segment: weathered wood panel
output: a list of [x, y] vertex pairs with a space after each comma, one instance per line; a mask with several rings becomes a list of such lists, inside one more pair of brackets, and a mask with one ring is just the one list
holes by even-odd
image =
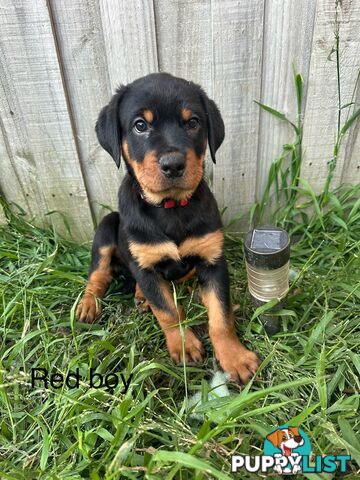
[[0, 205], [0, 225], [6, 224], [6, 217], [4, 212], [3, 209], [2, 205]]
[[152, 0], [134, 0], [130, 2], [122, 0], [118, 1], [108, 0], [101, 0], [100, 2], [103, 31], [105, 45], [109, 72], [110, 83], [112, 91], [121, 84], [125, 84], [134, 80], [139, 77], [158, 70], [157, 48], [153, 2]]
[[[125, 1], [101, 0], [100, 5], [103, 33], [111, 90], [114, 94], [116, 88], [146, 74], [158, 71], [157, 49], [153, 2], [152, 0], [134, 0], [130, 2]], [[126, 171], [123, 164], [121, 170], [123, 175]]]
[[[258, 100], [286, 113], [292, 120], [296, 117], [293, 81], [293, 64], [305, 79], [304, 158], [302, 174], [319, 193], [323, 188], [337, 130], [337, 85], [335, 57], [328, 58], [334, 44], [335, 0], [146, 0], [46, 0], [4, 0], [0, 13], [0, 109], [0, 191], [10, 201], [19, 205], [40, 222], [51, 221], [58, 231], [64, 232], [64, 224], [60, 215], [45, 216], [48, 211], [57, 210], [66, 215], [76, 239], [87, 239], [93, 234], [92, 216], [98, 219], [105, 213], [101, 203], [116, 209], [116, 195], [125, 167], [118, 172], [111, 158], [97, 143], [94, 126], [99, 110], [110, 98], [116, 87], [151, 72], [166, 71], [199, 83], [220, 107], [225, 121], [226, 139], [218, 153], [215, 167], [207, 157], [206, 172], [220, 207], [228, 207], [225, 222], [238, 212], [246, 212], [263, 191], [270, 164], [293, 134], [286, 125], [260, 109], [253, 101]], [[341, 103], [346, 104], [352, 100], [360, 63], [360, 3], [355, 0], [343, 0], [339, 9], [340, 39]], [[344, 137], [332, 185], [360, 182], [360, 123]], [[353, 110], [352, 106], [342, 110], [342, 124]], [[247, 226], [245, 218], [238, 226], [244, 230]], [[360, 85], [356, 102], [360, 103]]]
[[23, 190], [21, 182], [18, 179], [18, 173], [20, 169], [16, 171], [11, 158], [11, 151], [10, 147], [6, 142], [7, 140], [2, 131], [3, 129], [2, 123], [0, 123], [2, 128], [0, 130], [0, 173], [1, 171], [0, 180], [0, 194], [10, 203], [15, 204], [19, 206], [14, 209], [18, 211], [18, 207], [27, 211], [30, 211], [30, 207], [27, 203], [27, 197]]
[[[346, 145], [345, 155], [344, 162], [340, 184], [348, 184], [352, 185], [360, 183], [360, 122], [357, 122], [356, 126], [350, 132], [349, 139]], [[358, 85], [358, 90], [357, 95], [355, 98], [357, 108], [360, 108], [360, 85]]]
[[[213, 97], [213, 74], [214, 66], [211, 60], [213, 51], [212, 38], [211, 6], [209, 1], [197, 0], [158, 0], [154, 3], [159, 71], [168, 72], [172, 74], [195, 82], [201, 85], [209, 97]], [[205, 167], [206, 176], [211, 184], [213, 167], [209, 152], [207, 152]]]
[[[329, 58], [330, 53], [335, 43], [334, 32], [335, 8], [335, 0], [318, 0], [315, 21], [306, 109], [304, 123], [304, 142], [305, 160], [302, 171], [302, 176], [308, 180], [318, 194], [322, 191], [328, 172], [328, 163], [332, 157], [332, 153], [337, 133], [337, 116], [338, 94], [336, 68], [336, 59], [334, 54]], [[340, 33], [340, 58], [341, 106], [351, 102], [360, 65], [360, 3], [355, 0], [343, 0], [339, 9]], [[343, 138], [343, 145], [338, 157], [337, 164], [334, 174], [332, 186], [339, 184], [342, 175], [348, 135]], [[348, 109], [343, 109], [341, 117], [341, 124], [346, 118]]]
[[[297, 73], [301, 73], [305, 81], [303, 95], [303, 103], [305, 107], [306, 99], [307, 83], [310, 61], [316, 3], [314, 0], [267, 0], [265, 5], [262, 76], [261, 102], [283, 113], [295, 123], [297, 118], [296, 97], [293, 76], [294, 68]], [[294, 133], [292, 128], [267, 112], [260, 110], [259, 139], [257, 169], [257, 197], [259, 201], [265, 187], [271, 163], [281, 154], [283, 144], [291, 142], [294, 137]]]
[[[21, 199], [19, 202], [25, 204], [25, 199], [22, 193], [20, 186], [17, 182], [17, 179], [13, 181], [14, 174], [5, 146], [3, 139], [2, 133], [0, 128], [0, 173], [1, 171], [0, 180], [0, 194], [2, 198], [7, 198], [9, 193], [11, 193], [11, 190], [6, 191], [4, 186], [7, 182], [4, 181], [5, 178], [9, 177], [9, 182], [12, 182], [13, 187], [15, 183], [15, 189], [19, 191]], [[0, 203], [0, 225], [6, 224], [6, 219], [4, 211], [2, 206]]]
[[100, 16], [100, 9], [98, 0], [65, 0], [60, 2], [52, 0], [49, 2], [57, 40], [66, 87], [72, 114], [81, 164], [91, 208], [97, 221], [107, 212], [101, 205], [109, 206], [113, 210], [117, 210], [117, 193], [121, 180], [121, 175], [111, 157], [102, 149], [98, 143], [94, 129], [97, 117], [102, 107], [107, 104], [111, 96], [111, 90]]
[[224, 144], [219, 152], [216, 168], [214, 168], [214, 192], [221, 207], [228, 206], [225, 219], [229, 219], [239, 212], [246, 212], [255, 199], [257, 168], [257, 157], [259, 110], [253, 99], [260, 99], [263, 24], [264, 2], [248, 0], [240, 2], [236, 0], [214, 0], [212, 4], [212, 14], [213, 54], [212, 59], [214, 71], [214, 96], [222, 109], [226, 131], [226, 138]]
[[4, 0], [0, 13], [0, 46], [1, 80], [0, 101], [3, 126], [9, 147], [14, 169], [25, 193], [30, 210], [30, 214], [38, 216], [38, 220], [51, 221], [59, 232], [65, 232], [63, 219], [59, 213], [46, 216], [47, 212], [57, 210], [67, 217], [74, 237], [78, 239], [87, 239], [93, 228], [91, 215], [78, 159], [66, 102], [48, 10], [44, 0], [35, 2], [28, 0]]

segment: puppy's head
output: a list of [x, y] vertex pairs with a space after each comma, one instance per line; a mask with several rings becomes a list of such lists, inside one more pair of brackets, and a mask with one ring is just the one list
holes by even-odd
[[298, 427], [289, 427], [285, 429], [278, 429], [265, 437], [276, 447], [280, 447], [283, 443], [290, 448], [295, 448], [300, 445], [304, 443], [304, 440], [299, 432]]
[[100, 113], [96, 126], [96, 131], [100, 144], [114, 159], [118, 167], [122, 155], [130, 173], [135, 176], [147, 200], [153, 203], [159, 203], [165, 198], [183, 199], [190, 197], [202, 178], [206, 147], [208, 143], [212, 159], [215, 164], [215, 154], [224, 139], [224, 124], [217, 106], [210, 100], [199, 86], [191, 82], [163, 73], [157, 73], [141, 78], [126, 86], [121, 87]]

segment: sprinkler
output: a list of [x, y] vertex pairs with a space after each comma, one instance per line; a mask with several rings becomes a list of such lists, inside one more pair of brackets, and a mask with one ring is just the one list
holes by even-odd
[[[290, 238], [285, 230], [272, 226], [256, 228], [247, 233], [245, 239], [244, 248], [249, 291], [254, 305], [258, 307], [274, 299], [279, 299], [278, 308], [281, 308], [289, 288], [289, 270], [290, 248]], [[270, 336], [280, 331], [280, 317], [275, 314], [265, 314], [260, 317], [265, 329]]]

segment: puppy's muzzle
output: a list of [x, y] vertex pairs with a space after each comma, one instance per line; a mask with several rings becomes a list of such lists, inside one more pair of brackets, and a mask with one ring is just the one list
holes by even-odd
[[183, 176], [186, 164], [185, 160], [185, 156], [179, 152], [171, 152], [173, 153], [168, 153], [161, 156], [159, 161], [160, 169], [163, 174], [166, 178], [172, 178], [170, 179], [177, 178]]

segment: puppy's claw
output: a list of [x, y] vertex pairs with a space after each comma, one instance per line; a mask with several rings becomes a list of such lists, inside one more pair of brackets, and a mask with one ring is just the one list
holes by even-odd
[[135, 306], [139, 313], [143, 313], [141, 314], [148, 312], [150, 307], [146, 299], [144, 298], [136, 298], [135, 296], [134, 301]]

